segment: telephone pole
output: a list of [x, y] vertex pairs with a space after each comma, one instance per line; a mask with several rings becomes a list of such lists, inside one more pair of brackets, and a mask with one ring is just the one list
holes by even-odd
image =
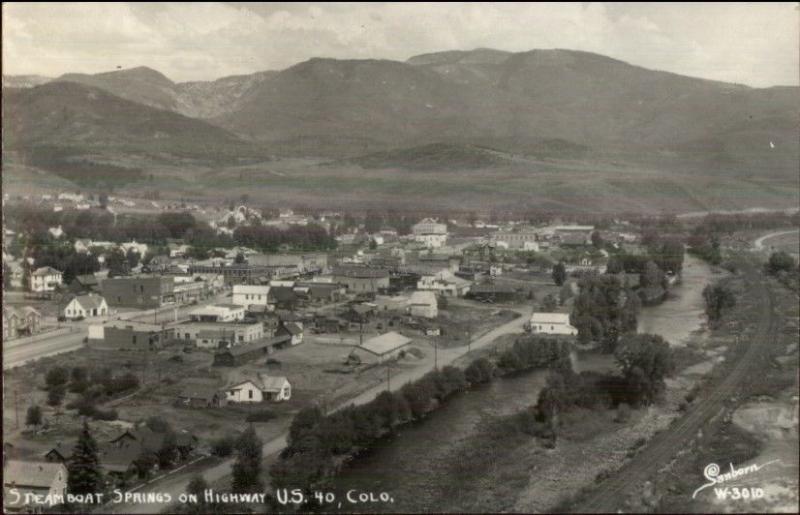
[[391, 371], [390, 364], [387, 363], [387, 391], [391, 391]]
[[18, 392], [15, 388], [14, 393], [14, 400], [15, 414], [16, 428], [19, 429], [19, 420], [18, 399]]
[[435, 369], [438, 370], [438, 343], [437, 339], [434, 339], [434, 359]]

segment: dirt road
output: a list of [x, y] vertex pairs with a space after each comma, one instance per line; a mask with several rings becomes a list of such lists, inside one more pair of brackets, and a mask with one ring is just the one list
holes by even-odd
[[756, 331], [752, 338], [741, 343], [748, 345], [747, 349], [739, 355], [729, 374], [719, 382], [711, 392], [689, 409], [688, 413], [667, 430], [656, 435], [647, 446], [608, 479], [598, 484], [594, 493], [583, 499], [579, 505], [573, 507], [573, 512], [586, 513], [603, 513], [614, 512], [624, 508], [622, 504], [629, 493], [641, 494], [643, 483], [653, 475], [681, 450], [686, 449], [692, 439], [705, 424], [723, 410], [726, 402], [735, 392], [738, 385], [748, 377], [758, 364], [763, 349], [770, 344], [772, 336], [777, 329], [776, 319], [774, 315], [772, 294], [765, 285], [763, 280], [752, 265], [748, 265], [742, 269], [751, 288], [762, 297], [760, 317]]

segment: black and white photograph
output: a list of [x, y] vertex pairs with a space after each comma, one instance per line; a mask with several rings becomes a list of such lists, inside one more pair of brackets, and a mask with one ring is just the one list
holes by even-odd
[[800, 513], [800, 3], [196, 2], [2, 2], [2, 253], [3, 513], [73, 514], [644, 513]]

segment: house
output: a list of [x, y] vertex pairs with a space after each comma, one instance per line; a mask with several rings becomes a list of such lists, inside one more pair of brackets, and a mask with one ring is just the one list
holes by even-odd
[[502, 231], [495, 232], [492, 236], [492, 241], [499, 247], [506, 248], [512, 250], [539, 251], [539, 236], [537, 232], [532, 230], [523, 230], [518, 232]]
[[208, 322], [231, 322], [243, 320], [245, 315], [245, 306], [234, 304], [214, 304], [196, 308], [189, 313], [191, 321]]
[[429, 290], [437, 292], [447, 296], [456, 297], [462, 297], [468, 293], [471, 285], [470, 281], [464, 279], [455, 275], [448, 271], [444, 271], [431, 275], [422, 275], [417, 283], [417, 290]]
[[[122, 349], [154, 349], [161, 348], [169, 338], [169, 331], [160, 325], [134, 321], [114, 320], [98, 326], [90, 327], [90, 337], [102, 339], [104, 344]], [[102, 328], [96, 332], [91, 329]]]
[[259, 403], [266, 400], [275, 402], [286, 401], [291, 398], [291, 386], [289, 382], [285, 377], [279, 376], [268, 376], [262, 373], [258, 373], [252, 377], [235, 383], [225, 388], [227, 399], [228, 402], [251, 403]]
[[243, 306], [249, 311], [253, 305], [263, 306], [270, 310], [274, 309], [274, 304], [270, 304], [269, 297], [270, 286], [262, 285], [250, 285], [238, 284], [233, 286], [232, 297], [232, 303]]
[[304, 333], [303, 326], [301, 322], [283, 322], [276, 333], [276, 335], [281, 335], [285, 334], [290, 336], [291, 340], [290, 341], [291, 345], [297, 345], [302, 343]]
[[65, 234], [63, 230], [61, 225], [60, 225], [56, 227], [50, 227], [48, 230], [49, 234], [54, 238], [57, 239], [61, 238]]
[[103, 280], [101, 284], [102, 293], [110, 307], [131, 307], [146, 309], [160, 307], [170, 302], [174, 302], [174, 294], [175, 282], [173, 277], [167, 276], [138, 276], [134, 277], [119, 277]]
[[425, 218], [418, 223], [412, 226], [412, 232], [415, 241], [423, 244], [429, 248], [437, 248], [443, 246], [446, 242], [448, 234], [446, 224], [438, 222], [431, 218]]
[[30, 274], [30, 291], [38, 293], [55, 291], [62, 283], [62, 272], [48, 266], [37, 269]]
[[[102, 469], [113, 478], [124, 479], [134, 472], [134, 462], [143, 455], [149, 454], [155, 457], [162, 447], [167, 433], [163, 433], [152, 430], [145, 425], [139, 425], [131, 429], [127, 429], [110, 441], [100, 444], [99, 448], [98, 457]], [[176, 446], [182, 459], [186, 459], [190, 452], [197, 446], [197, 438], [192, 434], [184, 430], [176, 432]]]
[[438, 315], [438, 304], [435, 293], [432, 291], [415, 291], [411, 296], [408, 302], [409, 312], [412, 316], [427, 318], [436, 318]]
[[21, 308], [15, 308], [6, 304], [3, 308], [3, 340], [15, 338], [22, 336], [28, 336], [39, 333], [42, 319], [41, 313], [32, 307], [28, 306]]
[[350, 356], [362, 363], [381, 363], [390, 359], [396, 358], [405, 348], [409, 346], [412, 340], [396, 332], [392, 331], [369, 339], [354, 348]]
[[74, 297], [67, 303], [62, 312], [65, 318], [70, 319], [86, 318], [100, 316], [106, 316], [108, 313], [108, 306], [105, 300], [102, 296], [94, 294], [88, 294]]
[[532, 314], [528, 326], [531, 333], [538, 334], [561, 335], [577, 335], [578, 331], [574, 326], [570, 325], [569, 313], [546, 313], [538, 312]]
[[187, 380], [184, 384], [183, 389], [177, 398], [176, 405], [184, 407], [199, 408], [207, 408], [222, 407], [227, 404], [227, 397], [224, 391], [205, 380]]
[[377, 293], [389, 288], [389, 272], [385, 270], [360, 266], [350, 266], [348, 267], [340, 267], [333, 271], [334, 281], [345, 286], [350, 293]]
[[[43, 462], [12, 460], [4, 460], [3, 467], [4, 512], [41, 512], [47, 507], [64, 504], [67, 486], [68, 472], [66, 466], [59, 462]], [[46, 501], [41, 504], [31, 504], [32, 496], [39, 496]], [[47, 501], [52, 499], [52, 503]]]
[[497, 303], [498, 302], [510, 302], [516, 300], [520, 294], [512, 286], [493, 283], [480, 283], [471, 286], [468, 297], [483, 302]]
[[243, 321], [229, 322], [207, 322], [189, 321], [184, 323], [176, 325], [172, 328], [174, 339], [183, 341], [187, 343], [193, 343], [200, 348], [210, 348], [215, 349], [244, 344], [254, 342], [264, 337], [264, 324], [257, 321], [247, 322]]
[[294, 286], [270, 286], [269, 293], [268, 304], [274, 307], [272, 309], [294, 309], [299, 301], [299, 296], [294, 290]]
[[144, 243], [137, 243], [134, 239], [133, 241], [121, 243], [120, 246], [123, 252], [127, 254], [130, 250], [131, 251], [138, 254], [143, 257], [147, 253], [148, 245]]
[[100, 283], [97, 277], [93, 274], [85, 274], [83, 275], [77, 275], [69, 285], [69, 288], [71, 292], [77, 295], [91, 293], [100, 293]]
[[287, 347], [291, 344], [291, 338], [288, 334], [284, 334], [273, 337], [267, 340], [234, 346], [217, 351], [214, 356], [213, 366], [238, 366], [265, 357], [271, 353], [276, 349]]

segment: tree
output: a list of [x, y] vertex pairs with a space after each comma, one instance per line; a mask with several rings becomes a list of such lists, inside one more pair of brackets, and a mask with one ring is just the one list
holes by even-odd
[[100, 193], [98, 196], [98, 201], [101, 209], [107, 209], [109, 198], [108, 200], [108, 195], [105, 193]]
[[782, 272], [790, 272], [796, 269], [797, 265], [793, 257], [789, 254], [780, 250], [779, 252], [775, 252], [770, 255], [767, 265], [767, 272], [772, 275], [776, 275]]
[[246, 262], [246, 261], [245, 257], [243, 253], [239, 252], [240, 253], [237, 253], [234, 259], [234, 263], [237, 264], [242, 264]]
[[543, 312], [554, 312], [557, 307], [557, 302], [555, 298], [552, 294], [547, 294], [543, 299], [540, 308]]
[[490, 382], [493, 378], [494, 368], [491, 362], [484, 358], [479, 358], [470, 363], [470, 364], [465, 371], [465, 379], [471, 384], [477, 384]]
[[733, 292], [725, 284], [718, 284], [714, 285], [707, 285], [703, 291], [703, 295], [706, 305], [706, 313], [710, 324], [715, 325], [721, 319], [723, 310], [733, 307], [736, 302]]
[[129, 248], [126, 254], [126, 258], [127, 264], [129, 269], [133, 269], [139, 264], [140, 258], [140, 254], [133, 248]]
[[558, 262], [553, 268], [552, 273], [552, 277], [555, 284], [559, 286], [563, 285], [567, 277], [566, 270], [565, 266], [563, 262]]
[[177, 438], [174, 432], [168, 429], [165, 434], [161, 446], [156, 453], [156, 456], [160, 469], [166, 469], [171, 467], [179, 457], [177, 445]]
[[2, 275], [3, 273], [3, 289], [7, 292], [11, 286], [12, 272], [9, 266], [3, 261]]
[[45, 381], [48, 389], [55, 387], [62, 386], [66, 384], [69, 379], [70, 375], [69, 371], [64, 367], [58, 366], [53, 368], [48, 371], [45, 377]]
[[65, 396], [66, 390], [65, 386], [63, 385], [52, 386], [48, 391], [48, 396], [47, 401], [48, 405], [53, 406], [59, 406], [63, 400]]
[[621, 337], [614, 354], [617, 362], [621, 369], [628, 386], [628, 393], [633, 396], [632, 400], [636, 403], [650, 404], [655, 401], [657, 397], [664, 389], [664, 378], [673, 373], [675, 366], [671, 350], [668, 343], [659, 335], [647, 334], [629, 334]]
[[187, 486], [186, 493], [197, 498], [197, 504], [204, 505], [206, 504], [205, 497], [205, 491], [210, 487], [203, 477], [199, 475], [194, 475], [190, 481]]
[[644, 272], [641, 277], [640, 282], [641, 287], [646, 288], [663, 287], [665, 280], [665, 275], [655, 262], [651, 261], [646, 261]]
[[297, 413], [290, 424], [288, 441], [290, 446], [293, 446], [293, 443], [299, 441], [301, 437], [307, 434], [315, 429], [323, 419], [323, 414], [319, 407], [315, 406], [310, 406], [302, 409]]
[[42, 422], [42, 413], [41, 408], [37, 405], [33, 405], [28, 408], [26, 415], [26, 420], [25, 424], [29, 426], [39, 426]]
[[84, 422], [83, 429], [79, 437], [71, 458], [68, 463], [68, 484], [67, 491], [73, 494], [93, 494], [101, 491], [101, 473], [97, 454], [98, 450], [97, 444], [90, 432], [88, 423]]
[[261, 472], [262, 450], [262, 446], [263, 442], [258, 438], [252, 425], [239, 437], [236, 445], [237, 457], [232, 470], [232, 491], [235, 493], [257, 493], [263, 491], [264, 486], [260, 476]]
[[602, 248], [604, 245], [604, 241], [602, 237], [599, 232], [600, 231], [593, 231], [591, 234], [591, 241], [593, 246], [598, 249]]
[[105, 263], [109, 272], [109, 277], [113, 277], [121, 275], [126, 275], [128, 272], [128, 261], [126, 256], [120, 248], [114, 248], [106, 255]]

